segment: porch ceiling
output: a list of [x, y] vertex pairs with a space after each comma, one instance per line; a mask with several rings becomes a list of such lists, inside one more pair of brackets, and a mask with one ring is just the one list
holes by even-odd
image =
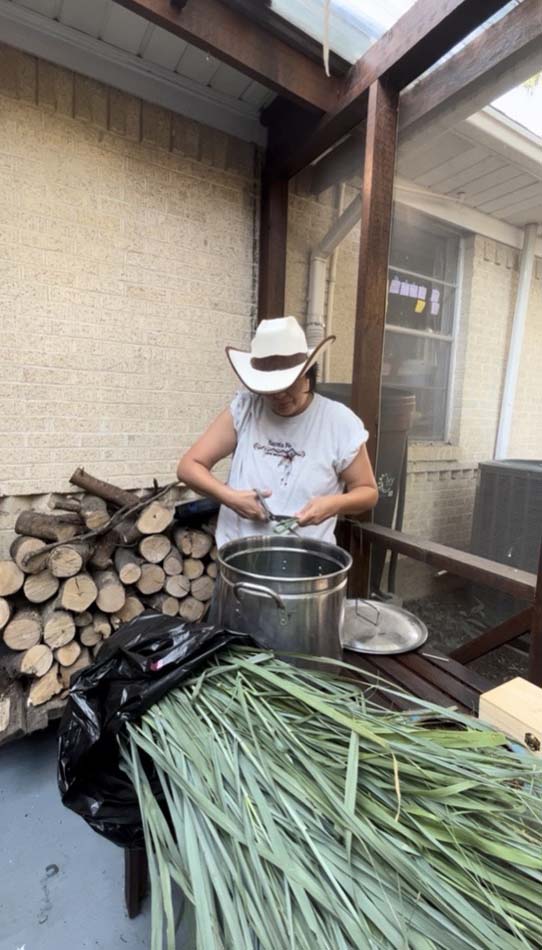
[[542, 222], [542, 140], [523, 129], [494, 109], [488, 108], [435, 140], [429, 141], [426, 149], [402, 157], [399, 149], [398, 174], [414, 183], [499, 219], [509, 224], [521, 227], [531, 222]]
[[[170, 102], [178, 89], [179, 112], [187, 112], [185, 105], [188, 96], [199, 102], [201, 122], [205, 111], [205, 102], [223, 109], [223, 128], [241, 136], [265, 143], [265, 131], [260, 124], [259, 112], [274, 98], [274, 93], [264, 86], [171, 33], [151, 23], [110, 0], [0, 0], [0, 26], [4, 20], [11, 29], [19, 31], [14, 37], [4, 29], [0, 29], [4, 41], [72, 68], [73, 50], [79, 46], [82, 53], [80, 71], [92, 74], [92, 69], [85, 65], [88, 56], [112, 62], [128, 76], [130, 67], [154, 80], [154, 91], [161, 82], [166, 100], [160, 102], [156, 92], [147, 96], [170, 108], [175, 108]], [[141, 83], [134, 83], [133, 94], [141, 95]], [[213, 117], [211, 108], [208, 119], [209, 124], [221, 126]]]

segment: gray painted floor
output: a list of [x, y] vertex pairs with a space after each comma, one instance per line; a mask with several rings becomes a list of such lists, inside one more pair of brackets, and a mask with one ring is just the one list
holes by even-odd
[[123, 895], [123, 852], [96, 834], [77, 816], [62, 806], [56, 784], [56, 740], [53, 732], [45, 732], [19, 741], [0, 749], [0, 833], [2, 864], [0, 879], [0, 950], [144, 950], [148, 950], [150, 939], [150, 915], [147, 901], [139, 918], [130, 921], [125, 913]]

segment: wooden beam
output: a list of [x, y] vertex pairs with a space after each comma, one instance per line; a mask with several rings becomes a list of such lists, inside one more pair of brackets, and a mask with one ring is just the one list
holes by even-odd
[[285, 296], [288, 201], [288, 180], [272, 178], [264, 170], [261, 183], [260, 238], [259, 255], [258, 320], [284, 316]]
[[496, 589], [530, 603], [534, 603], [537, 576], [451, 547], [411, 536], [395, 530], [372, 524], [363, 526], [363, 533], [370, 543], [381, 544], [391, 550], [468, 580]]
[[410, 155], [427, 146], [428, 139], [438, 136], [479, 111], [490, 102], [526, 80], [542, 68], [542, 11], [540, 0], [526, 0], [473, 39], [452, 57], [401, 95], [399, 128], [401, 154]]
[[[363, 167], [362, 192], [363, 212], [360, 237], [357, 298], [355, 318], [351, 408], [362, 418], [369, 433], [368, 452], [374, 470], [377, 462], [382, 360], [386, 311], [388, 261], [392, 214], [393, 188], [395, 165], [398, 104], [398, 93], [382, 80], [378, 80], [370, 87], [364, 156], [360, 155], [360, 168]], [[358, 585], [354, 596], [368, 596], [370, 584], [370, 557], [360, 557], [359, 543], [351, 536], [350, 551], [354, 559], [353, 577]]]
[[507, 0], [436, 0], [417, 0], [409, 10], [360, 58], [347, 75], [337, 106], [321, 119], [313, 135], [289, 153], [282, 156], [276, 167], [276, 172], [290, 177], [324, 153], [365, 118], [368, 106], [368, 92], [372, 83], [384, 77], [399, 91], [419, 76], [471, 32], [506, 5]]
[[461, 663], [468, 663], [483, 656], [492, 651], [511, 642], [530, 631], [532, 616], [532, 608], [525, 608], [524, 610], [501, 623], [496, 627], [486, 630], [480, 635], [470, 640], [452, 652], [451, 657]]
[[[275, 12], [271, 7], [271, 3], [259, 0], [221, 0], [226, 4], [256, 22], [268, 32], [283, 39], [289, 46], [307, 56], [321, 66], [323, 62], [323, 48], [322, 44], [289, 21]], [[330, 50], [329, 65], [331, 75], [344, 76], [350, 68], [351, 63]]]
[[[488, 28], [413, 86], [401, 94], [399, 117], [399, 160], [414, 153], [420, 148], [426, 149], [433, 139], [472, 116], [496, 98], [542, 69], [542, 16], [540, 12], [540, 0], [524, 0], [521, 4]], [[352, 178], [358, 169], [357, 131], [314, 166], [312, 190], [317, 195], [334, 183]], [[540, 156], [533, 155], [532, 164], [536, 164], [540, 175]], [[484, 118], [485, 125], [491, 120]]]
[[167, 0], [114, 0], [123, 6], [147, 20], [174, 34], [281, 94], [307, 107], [326, 112], [335, 107], [342, 81], [335, 77], [326, 77], [323, 67], [276, 36], [271, 35], [257, 23], [217, 0], [190, 0], [182, 10], [177, 9]]
[[353, 375], [351, 407], [363, 420], [369, 433], [368, 452], [374, 468], [377, 459], [381, 376], [387, 295], [389, 245], [390, 241], [395, 164], [398, 103], [398, 93], [382, 80], [378, 80], [370, 87], [362, 186], [362, 202], [363, 212], [361, 224], [357, 296], [354, 333]]

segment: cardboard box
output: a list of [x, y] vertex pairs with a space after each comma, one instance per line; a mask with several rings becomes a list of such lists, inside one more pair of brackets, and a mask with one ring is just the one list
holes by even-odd
[[535, 753], [542, 754], [542, 689], [522, 678], [518, 677], [481, 695], [479, 710], [479, 719], [524, 745]]

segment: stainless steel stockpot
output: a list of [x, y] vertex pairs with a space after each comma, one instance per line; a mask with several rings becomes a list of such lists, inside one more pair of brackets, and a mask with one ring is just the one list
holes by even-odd
[[220, 549], [218, 556], [219, 572], [213, 612], [217, 623], [229, 630], [249, 635], [262, 646], [278, 651], [289, 651], [336, 658], [341, 656], [341, 630], [344, 618], [347, 575], [352, 563], [351, 556], [340, 547], [326, 542], [298, 537], [257, 536], [229, 542]]

